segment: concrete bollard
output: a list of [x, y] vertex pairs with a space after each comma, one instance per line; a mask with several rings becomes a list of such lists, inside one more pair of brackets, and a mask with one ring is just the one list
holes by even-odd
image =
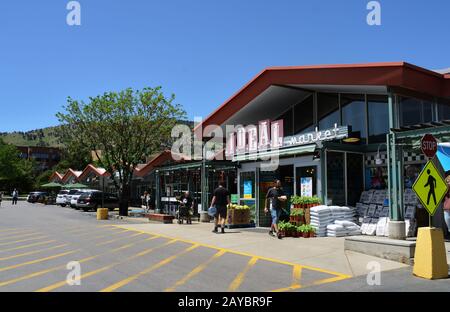
[[210, 223], [210, 219], [211, 219], [207, 212], [201, 212], [200, 215], [200, 222], [206, 223]]
[[97, 211], [97, 220], [108, 220], [108, 217], [109, 209], [105, 208], [98, 208]]
[[448, 278], [448, 268], [444, 238], [442, 230], [437, 228], [424, 227], [418, 229], [418, 234], [415, 253], [413, 275], [427, 279], [441, 279]]

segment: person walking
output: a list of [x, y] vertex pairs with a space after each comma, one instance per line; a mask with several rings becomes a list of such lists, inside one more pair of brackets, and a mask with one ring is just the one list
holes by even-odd
[[279, 234], [278, 227], [278, 223], [281, 213], [282, 209], [282, 205], [287, 199], [282, 189], [280, 180], [275, 180], [275, 186], [269, 190], [266, 196], [265, 207], [265, 211], [266, 215], [270, 210], [272, 220], [271, 227], [270, 232], [269, 230], [269, 235], [277, 237], [281, 240], [281, 235]]
[[220, 183], [218, 187], [214, 190], [213, 197], [211, 203], [211, 207], [216, 206], [215, 224], [214, 228], [213, 233], [218, 233], [218, 228], [220, 223], [221, 233], [225, 233], [224, 227], [227, 215], [227, 206], [231, 204], [230, 195], [229, 191]]
[[18, 189], [14, 189], [14, 191], [12, 193], [12, 205], [17, 205], [17, 201], [18, 201], [19, 194], [17, 190]]
[[445, 223], [447, 227], [447, 232], [444, 236], [449, 239], [450, 235], [450, 175], [445, 178], [449, 190], [448, 191], [445, 197], [443, 208], [444, 210], [444, 217]]

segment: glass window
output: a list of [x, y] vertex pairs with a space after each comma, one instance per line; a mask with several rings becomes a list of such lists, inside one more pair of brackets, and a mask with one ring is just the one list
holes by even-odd
[[282, 119], [283, 121], [284, 129], [284, 136], [289, 136], [293, 135], [293, 108], [290, 108], [289, 110], [284, 113], [284, 114], [274, 120], [278, 120]]
[[368, 98], [368, 111], [369, 133], [369, 143], [377, 143], [386, 142], [386, 135], [389, 131], [389, 115], [388, 100], [387, 96], [383, 96], [370, 95]]
[[351, 126], [352, 132], [359, 133], [363, 143], [367, 137], [366, 124], [366, 120], [365, 95], [357, 95], [343, 94], [341, 96], [342, 118], [342, 124], [345, 125]]
[[364, 189], [364, 173], [363, 168], [364, 162], [364, 158], [362, 154], [347, 153], [347, 191], [346, 189], [347, 197], [347, 205], [351, 206], [355, 206], [359, 200], [360, 196]]
[[312, 196], [317, 195], [317, 167], [313, 166], [314, 167], [300, 167], [296, 168], [296, 174], [297, 184], [296, 182], [297, 189], [296, 193], [300, 196]]
[[314, 110], [313, 108], [314, 104], [313, 95], [311, 94], [305, 99], [294, 107], [294, 133], [297, 134], [303, 133], [310, 132], [314, 131]]
[[324, 130], [334, 128], [335, 123], [336, 124], [340, 125], [339, 100], [338, 94], [319, 93], [317, 96], [318, 107], [317, 108], [318, 111], [319, 129]]
[[328, 152], [327, 155], [327, 197], [332, 205], [345, 205], [345, 186], [344, 163], [344, 153], [340, 152]]
[[240, 173], [240, 195], [241, 199], [255, 199], [255, 172], [244, 172]]
[[432, 121], [432, 103], [413, 98], [399, 97], [400, 105], [400, 122], [401, 126], [409, 126], [423, 123]]
[[446, 120], [450, 120], [450, 103], [445, 103], [444, 100], [438, 100], [438, 120], [441, 121]]

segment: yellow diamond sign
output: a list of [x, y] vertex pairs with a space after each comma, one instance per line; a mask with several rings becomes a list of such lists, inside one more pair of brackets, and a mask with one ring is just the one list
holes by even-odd
[[447, 184], [446, 183], [435, 166], [431, 160], [425, 166], [412, 187], [414, 191], [420, 200], [423, 206], [429, 213], [432, 217], [435, 214], [437, 209], [442, 201], [448, 190]]

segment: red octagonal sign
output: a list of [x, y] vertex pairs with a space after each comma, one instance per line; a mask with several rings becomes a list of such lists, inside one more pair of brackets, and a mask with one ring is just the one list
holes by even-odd
[[427, 134], [422, 138], [421, 143], [421, 149], [424, 155], [425, 154], [428, 158], [432, 158], [436, 155], [438, 146], [437, 140], [435, 139], [433, 135], [429, 134]]

